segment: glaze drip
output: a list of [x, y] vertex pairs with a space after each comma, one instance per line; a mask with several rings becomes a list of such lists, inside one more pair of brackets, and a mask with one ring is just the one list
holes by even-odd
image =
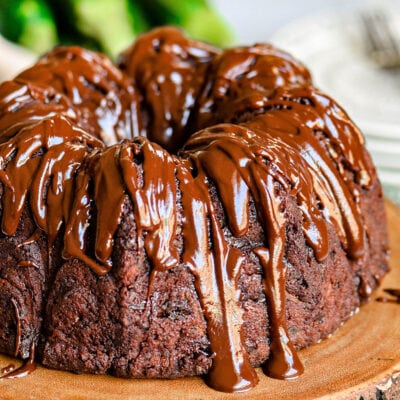
[[7, 366], [0, 369], [0, 374], [5, 375], [3, 374], [7, 374], [15, 369], [15, 365], [14, 364], [11, 364], [7, 365]]
[[142, 129], [140, 114], [140, 97], [133, 85], [132, 81], [106, 57], [98, 53], [86, 51], [74, 46], [66, 47], [60, 46], [42, 57], [37, 64], [23, 72], [16, 78], [16, 82], [28, 85], [34, 84], [44, 89], [45, 93], [54, 91], [56, 97], [64, 98], [68, 105], [68, 111], [73, 110], [79, 127], [84, 129], [91, 134], [99, 138], [107, 145], [111, 145], [123, 139], [141, 135]]
[[143, 36], [120, 56], [120, 66], [127, 74], [133, 78], [143, 97], [142, 102], [145, 114], [145, 131], [143, 135], [154, 141], [170, 152], [175, 152], [179, 150], [191, 132], [191, 121], [200, 91], [204, 83], [209, 65], [215, 54], [221, 51], [205, 43], [195, 42], [183, 36], [181, 32], [174, 28], [167, 27], [156, 29]]
[[32, 373], [36, 369], [35, 358], [35, 345], [36, 344], [32, 343], [30, 350], [29, 358], [18, 368], [14, 368], [14, 365], [12, 364], [2, 369], [4, 375], [0, 376], [0, 381], [7, 379], [22, 378]]
[[[287, 221], [286, 206], [289, 199], [297, 202], [302, 214], [302, 231], [318, 262], [324, 262], [329, 252], [328, 225], [334, 227], [349, 258], [360, 259], [365, 247], [366, 234], [359, 208], [360, 191], [370, 186], [376, 176], [359, 131], [335, 102], [312, 87], [309, 72], [288, 55], [268, 45], [222, 51], [187, 39], [177, 30], [169, 28], [154, 31], [140, 38], [121, 58], [121, 70], [102, 56], [74, 47], [57, 49], [43, 57], [36, 65], [0, 87], [0, 181], [4, 187], [2, 229], [6, 235], [14, 236], [25, 205], [29, 204], [39, 232], [45, 232], [50, 246], [63, 233], [63, 257], [80, 259], [99, 275], [106, 275], [112, 269], [113, 239], [118, 229], [126, 197], [131, 201], [140, 242], [138, 251], [148, 257], [151, 266], [149, 296], [156, 274], [183, 265], [193, 273], [197, 292], [205, 317], [213, 362], [206, 380], [210, 386], [225, 392], [245, 391], [256, 385], [258, 378], [249, 360], [244, 339], [239, 280], [245, 256], [225, 234], [238, 238], [248, 235], [250, 220], [250, 201], [254, 202], [265, 238], [262, 246], [255, 245], [251, 250], [263, 270], [263, 285], [270, 323], [270, 357], [263, 366], [267, 375], [282, 379], [291, 379], [302, 373], [303, 369], [286, 327], [286, 266], [285, 254]], [[33, 366], [33, 350], [31, 358], [18, 377]], [[182, 232], [183, 250], [178, 251], [177, 240]], [[218, 209], [223, 215], [224, 223], [216, 217]], [[217, 199], [209, 193], [215, 189]]]
[[376, 301], [385, 303], [389, 303], [400, 304], [400, 289], [384, 289], [385, 294], [388, 294], [389, 296], [382, 297], [378, 297], [376, 300]]
[[17, 301], [13, 298], [12, 297], [11, 302], [14, 308], [16, 319], [16, 340], [15, 345], [14, 356], [17, 357], [19, 352], [21, 341], [21, 318], [19, 308]]
[[26, 126], [19, 131], [17, 135], [0, 144], [0, 180], [4, 186], [4, 192], [2, 197], [3, 207], [8, 210], [2, 216], [2, 231], [11, 237], [15, 233], [29, 193], [29, 202], [37, 225], [48, 234], [50, 243], [54, 240], [63, 221], [67, 221], [72, 194], [72, 188], [77, 170], [89, 151], [90, 147], [105, 147], [100, 141], [79, 128], [73, 126], [64, 116], [57, 115], [51, 118], [46, 118], [34, 124]]

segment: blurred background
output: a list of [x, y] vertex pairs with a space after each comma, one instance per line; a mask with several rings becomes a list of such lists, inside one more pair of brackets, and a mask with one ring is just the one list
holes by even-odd
[[400, 204], [400, 0], [208, 0], [0, 0], [0, 77], [0, 81], [9, 78], [31, 63], [42, 53], [59, 43], [78, 44], [107, 53], [110, 57], [115, 58], [121, 50], [130, 44], [135, 36], [152, 27], [166, 24], [179, 25], [191, 36], [221, 46], [229, 46], [269, 41], [290, 52], [305, 63], [312, 72], [316, 85], [336, 99], [362, 129], [384, 185], [386, 195]]

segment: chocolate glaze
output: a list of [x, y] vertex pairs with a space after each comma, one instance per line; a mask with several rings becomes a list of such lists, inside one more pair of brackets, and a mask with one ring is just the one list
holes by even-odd
[[385, 303], [389, 303], [400, 304], [400, 289], [384, 289], [384, 292], [390, 296], [388, 297], [378, 297], [376, 300], [376, 301]]
[[32, 373], [36, 369], [35, 358], [35, 345], [36, 344], [32, 343], [30, 350], [29, 358], [19, 367], [15, 369], [12, 364], [2, 369], [2, 373], [4, 370], [4, 375], [0, 376], [0, 381], [7, 379], [22, 378]]
[[15, 365], [13, 364], [9, 364], [9, 365], [0, 369], [0, 374], [3, 374], [1, 375], [7, 374], [15, 369]]
[[54, 92], [56, 97], [63, 96], [67, 107], [66, 113], [74, 112], [79, 126], [91, 134], [101, 139], [107, 145], [142, 134], [142, 122], [139, 114], [140, 98], [131, 81], [106, 57], [98, 53], [90, 52], [74, 46], [66, 47], [60, 46], [42, 57], [37, 64], [21, 73], [14, 81], [28, 85], [35, 84], [47, 91]]
[[207, 71], [212, 58], [221, 51], [207, 44], [188, 40], [179, 30], [169, 27], [165, 27], [154, 30], [143, 36], [122, 54], [120, 58], [120, 66], [134, 81], [143, 96], [142, 101], [146, 126], [145, 136], [159, 144], [168, 151], [177, 152], [191, 133], [191, 121], [200, 91], [205, 82]]
[[19, 308], [17, 301], [13, 298], [11, 300], [15, 311], [16, 321], [16, 338], [14, 356], [17, 357], [19, 353], [19, 350], [21, 342], [21, 318]]
[[384, 289], [385, 292], [390, 295], [399, 299], [400, 297], [400, 289]]
[[36, 229], [32, 235], [27, 239], [23, 242], [17, 245], [17, 248], [19, 248], [23, 246], [28, 245], [35, 242], [40, 238], [41, 234], [41, 233], [40, 229]]
[[[36, 65], [0, 87], [0, 180], [4, 187], [2, 229], [7, 236], [15, 234], [25, 203], [29, 202], [37, 227], [47, 234], [49, 247], [63, 231], [64, 238], [63, 257], [81, 259], [99, 275], [106, 275], [112, 267], [113, 239], [121, 217], [124, 199], [129, 196], [133, 204], [136, 227], [146, 237], [139, 252], [145, 252], [151, 264], [150, 287], [157, 273], [170, 269], [182, 262], [194, 275], [196, 289], [205, 315], [213, 362], [206, 380], [211, 387], [227, 392], [245, 391], [256, 385], [258, 379], [245, 350], [240, 292], [238, 282], [244, 258], [240, 250], [228, 244], [220, 222], [215, 215], [215, 202], [210, 195], [211, 187], [216, 188], [229, 230], [234, 237], [244, 236], [249, 229], [250, 199], [254, 201], [266, 239], [264, 245], [252, 249], [264, 271], [263, 283], [269, 315], [271, 356], [264, 366], [266, 374], [281, 379], [291, 379], [302, 373], [303, 369], [286, 328], [285, 297], [286, 264], [284, 258], [286, 231], [285, 199], [288, 195], [296, 200], [303, 215], [303, 232], [318, 261], [323, 261], [329, 253], [328, 223], [334, 226], [348, 256], [353, 259], [362, 258], [366, 235], [358, 204], [361, 188], [368, 188], [376, 178], [370, 159], [364, 150], [362, 136], [341, 108], [331, 99], [314, 88], [307, 70], [287, 54], [266, 45], [222, 51], [185, 38], [175, 29], [167, 27], [143, 36], [120, 58], [123, 72], [104, 57], [75, 47], [59, 48], [43, 57]], [[33, 368], [33, 353], [24, 367], [4, 377], [20, 376]], [[182, 228], [184, 253], [179, 254], [173, 243]], [[94, 245], [87, 239], [90, 226], [96, 228]], [[179, 214], [182, 226], [176, 223]]]

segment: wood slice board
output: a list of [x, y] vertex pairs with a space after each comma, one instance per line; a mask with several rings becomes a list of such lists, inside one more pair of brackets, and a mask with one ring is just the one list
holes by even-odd
[[[305, 367], [305, 372], [298, 380], [288, 381], [275, 380], [265, 376], [258, 370], [260, 382], [256, 388], [246, 393], [232, 395], [218, 392], [207, 387], [201, 378], [189, 378], [173, 380], [132, 380], [120, 379], [107, 376], [79, 375], [38, 367], [34, 373], [24, 378], [0, 382], [0, 400], [24, 400], [28, 399], [43, 400], [108, 400], [153, 399], [157, 397], [168, 400], [186, 399], [191, 400], [209, 399], [294, 400], [327, 400], [331, 399], [340, 400], [400, 399], [400, 304], [372, 302], [362, 307], [360, 312], [348, 321], [330, 338], [301, 351], [300, 355]], [[390, 232], [391, 251], [391, 271], [384, 280], [380, 288], [400, 288], [400, 210], [388, 202], [387, 209]], [[0, 354], [0, 368], [7, 365], [14, 360]]]

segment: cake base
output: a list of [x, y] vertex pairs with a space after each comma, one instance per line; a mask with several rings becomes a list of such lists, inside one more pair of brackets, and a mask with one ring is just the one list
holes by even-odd
[[[39, 366], [35, 372], [22, 379], [7, 380], [0, 382], [0, 400], [46, 399], [61, 400], [79, 399], [84, 400], [105, 400], [152, 399], [159, 394], [165, 400], [172, 399], [252, 399], [287, 400], [300, 399], [341, 400], [400, 399], [400, 304], [378, 302], [373, 300], [362, 308], [360, 312], [343, 325], [331, 338], [300, 352], [300, 356], [305, 368], [304, 374], [296, 380], [286, 382], [268, 378], [258, 371], [260, 381], [257, 387], [249, 392], [233, 395], [218, 392], [207, 387], [201, 378], [188, 378], [173, 380], [130, 380], [114, 378], [109, 376], [78, 375], [65, 372], [50, 370]], [[385, 278], [375, 297], [384, 296], [383, 289], [388, 288], [400, 289], [400, 209], [387, 202], [391, 249], [391, 271]], [[11, 363], [18, 364], [12, 358], [0, 354], [0, 369]]]

